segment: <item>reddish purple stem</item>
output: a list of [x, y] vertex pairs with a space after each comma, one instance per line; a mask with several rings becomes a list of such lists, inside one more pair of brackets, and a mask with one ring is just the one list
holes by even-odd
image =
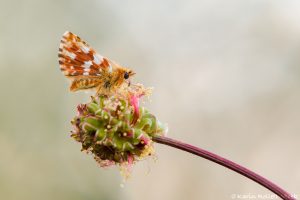
[[210, 152], [200, 148], [181, 142], [167, 137], [161, 136], [153, 136], [153, 141], [183, 150], [199, 156], [219, 164], [236, 172], [244, 176], [249, 178], [273, 192], [283, 199], [286, 200], [296, 200], [296, 198], [275, 184], [265, 178], [250, 170], [242, 166], [227, 159]]

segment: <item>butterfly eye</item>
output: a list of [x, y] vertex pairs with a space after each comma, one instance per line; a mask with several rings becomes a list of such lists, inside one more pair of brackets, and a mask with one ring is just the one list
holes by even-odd
[[124, 79], [128, 79], [129, 78], [129, 74], [130, 73], [126, 72], [124, 74]]

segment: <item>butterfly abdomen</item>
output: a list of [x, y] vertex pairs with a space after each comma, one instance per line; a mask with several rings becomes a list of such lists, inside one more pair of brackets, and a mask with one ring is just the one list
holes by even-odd
[[94, 88], [98, 86], [102, 82], [101, 79], [97, 78], [80, 78], [73, 80], [71, 86], [70, 85], [70, 90], [73, 91], [81, 90]]

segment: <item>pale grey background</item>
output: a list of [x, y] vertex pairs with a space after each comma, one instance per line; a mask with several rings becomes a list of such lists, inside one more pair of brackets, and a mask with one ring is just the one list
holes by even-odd
[[204, 1], [156, 0], [152, 1], [80, 0], [66, 1], [18, 0], [0, 0], [0, 199], [66, 199], [103, 199], [162, 200], [231, 199], [230, 194], [268, 195], [272, 193], [255, 183], [215, 164], [180, 151], [156, 144], [158, 160], [138, 163], [134, 169], [131, 179], [121, 188], [122, 179], [117, 168], [105, 170], [99, 168], [91, 157], [80, 152], [80, 145], [69, 138], [70, 121], [76, 112], [76, 105], [89, 99], [88, 93], [68, 93], [68, 83], [59, 70], [57, 59], [58, 46], [62, 34], [68, 29], [84, 39], [102, 54], [135, 70], [137, 74], [134, 80], [155, 88], [151, 102], [145, 105], [164, 122], [168, 123], [170, 136], [213, 151], [244, 165], [269, 178], [300, 197], [300, 137], [299, 133], [300, 127], [300, 1], [278, 1], [274, 0], [264, 1], [253, 0], [237, 1], [208, 0]]

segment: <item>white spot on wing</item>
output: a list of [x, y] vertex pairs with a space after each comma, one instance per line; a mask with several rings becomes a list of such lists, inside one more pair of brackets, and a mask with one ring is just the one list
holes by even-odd
[[89, 75], [89, 72], [84, 72], [83, 75]]
[[67, 36], [71, 33], [68, 31], [67, 31], [63, 34], [63, 36]]
[[67, 51], [65, 51], [67, 56], [68, 56], [72, 59], [75, 59], [76, 55], [74, 53]]
[[109, 67], [108, 72], [111, 73], [112, 73], [112, 66], [110, 64]]
[[103, 56], [102, 56], [98, 54], [95, 54], [93, 55], [94, 59], [95, 60], [93, 60], [95, 64], [99, 64], [102, 63], [103, 59]]
[[83, 66], [84, 68], [88, 68], [89, 69], [92, 64], [92, 62], [90, 61], [85, 61]]
[[69, 67], [71, 68], [69, 69], [74, 70], [74, 67], [72, 66]]
[[87, 54], [88, 52], [89, 54], [90, 48], [86, 46], [82, 46], [81, 49], [83, 52]]

